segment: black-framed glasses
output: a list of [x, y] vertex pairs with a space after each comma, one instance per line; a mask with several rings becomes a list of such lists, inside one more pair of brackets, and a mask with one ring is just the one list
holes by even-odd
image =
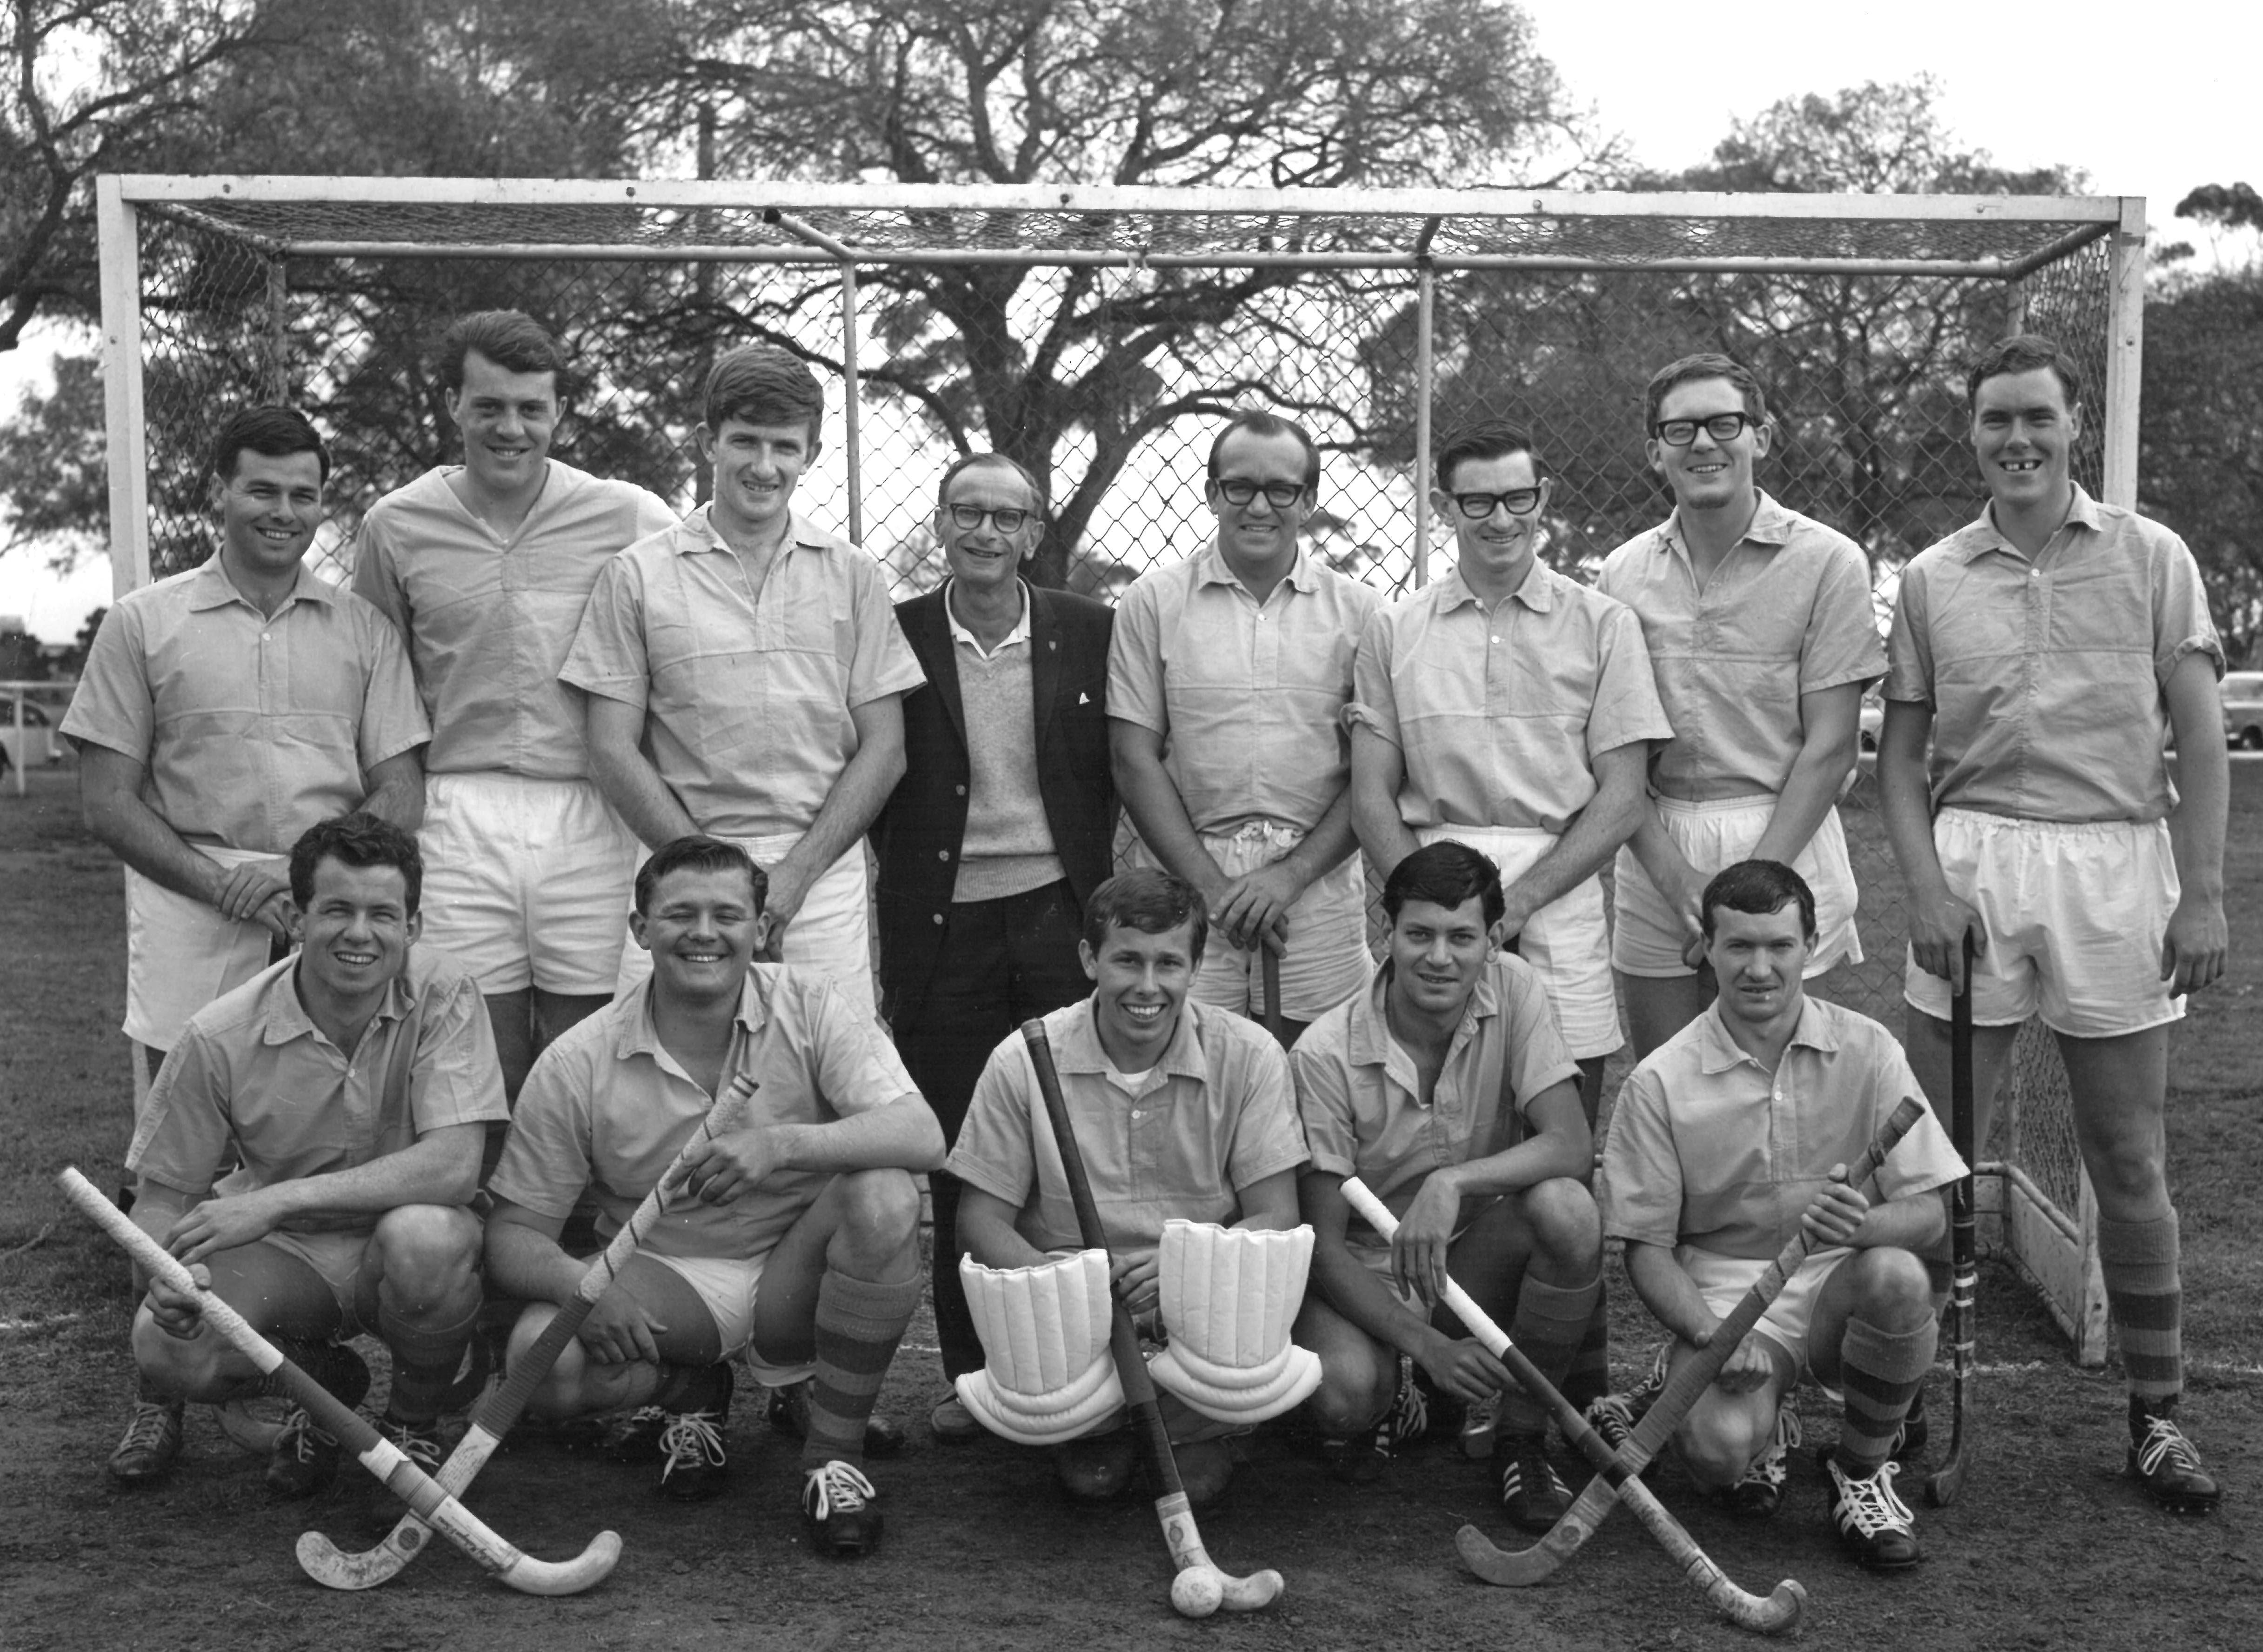
[[1230, 503], [1237, 507], [1247, 506], [1261, 491], [1270, 506], [1276, 509], [1285, 509], [1294, 505], [1305, 495], [1304, 484], [1282, 481], [1262, 483], [1245, 479], [1220, 479], [1216, 484], [1222, 496]]
[[1468, 492], [1452, 494], [1452, 500], [1456, 509], [1464, 518], [1472, 521], [1484, 521], [1493, 516], [1499, 508], [1505, 507], [1512, 516], [1522, 516], [1530, 515], [1537, 509], [1543, 495], [1543, 488], [1536, 487], [1512, 489], [1499, 493]]
[[1703, 419], [1676, 419], [1659, 422], [1653, 426], [1653, 435], [1667, 446], [1681, 447], [1692, 444], [1701, 426], [1714, 442], [1724, 444], [1733, 440], [1746, 429], [1760, 422], [1751, 415], [1742, 412], [1716, 414]]
[[987, 509], [974, 505], [955, 503], [944, 507], [952, 524], [961, 531], [972, 531], [980, 528], [986, 518], [994, 524], [998, 532], [1009, 535], [1019, 530], [1031, 517], [1033, 513], [1022, 508], [1001, 508]]

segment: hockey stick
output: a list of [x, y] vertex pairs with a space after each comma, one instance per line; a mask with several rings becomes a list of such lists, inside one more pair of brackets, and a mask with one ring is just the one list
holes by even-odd
[[[671, 1166], [582, 1275], [572, 1300], [560, 1308], [500, 1384], [484, 1397], [471, 1415], [470, 1427], [435, 1475], [436, 1483], [449, 1496], [459, 1497], [490, 1458], [559, 1357], [662, 1213], [669, 1180], [758, 1086], [744, 1073], [737, 1075], [685, 1143]], [[340, 1591], [365, 1590], [388, 1581], [423, 1548], [430, 1526], [428, 1522], [412, 1508], [379, 1546], [361, 1554], [344, 1553], [318, 1531], [303, 1532], [294, 1551], [304, 1572], [319, 1583]]]
[[[1142, 1457], [1158, 1494], [1155, 1508], [1176, 1571], [1170, 1591], [1174, 1609], [1189, 1618], [1208, 1617], [1222, 1605], [1233, 1612], [1254, 1611], [1270, 1604], [1281, 1594], [1284, 1583], [1279, 1572], [1267, 1569], [1241, 1578], [1224, 1573], [1206, 1555], [1179, 1475], [1167, 1430], [1128, 1307], [1112, 1290], [1111, 1349]], [[1107, 1244], [1042, 1021], [1030, 1019], [1021, 1029], [1063, 1163], [1085, 1245], [1107, 1251]]]
[[562, 1562], [542, 1562], [525, 1555], [488, 1528], [360, 1417], [289, 1360], [220, 1297], [199, 1288], [188, 1270], [73, 1168], [66, 1168], [57, 1178], [66, 1198], [98, 1225], [152, 1276], [162, 1278], [176, 1291], [199, 1298], [203, 1321], [264, 1372], [279, 1379], [319, 1425], [351, 1450], [365, 1468], [483, 1569], [521, 1592], [552, 1596], [580, 1593], [610, 1575], [620, 1554], [621, 1540], [611, 1531], [600, 1532], [579, 1557]]
[[1968, 928], [1963, 941], [1963, 987], [1951, 997], [1951, 1141], [1966, 1170], [1952, 1194], [1952, 1439], [1947, 1460], [1923, 1484], [1927, 1501], [1934, 1507], [1949, 1507], [1960, 1493], [1973, 1461], [1971, 1433], [1968, 1427], [1968, 1395], [1976, 1373], [1977, 1317], [1977, 1256], [1974, 1172], [1975, 1103], [1972, 1064], [1971, 971], [1974, 961], [1974, 936]]
[[[1683, 1361], [1617, 1454], [1616, 1461], [1628, 1476], [1638, 1475], [1649, 1464], [1804, 1260], [1810, 1244], [1804, 1229], [1787, 1244], [1694, 1358]], [[1541, 1541], [1517, 1553], [1500, 1549], [1472, 1525], [1458, 1531], [1456, 1546], [1473, 1573], [1488, 1583], [1515, 1586], [1532, 1585], [1551, 1575], [1586, 1542], [1622, 1493], [1606, 1475], [1591, 1479], [1573, 1506]], [[1903, 1136], [1926, 1114], [1925, 1103], [1905, 1096], [1844, 1176], [1847, 1184], [1855, 1187], [1868, 1180]]]
[[[1745, 1591], [1725, 1575], [1640, 1480], [1630, 1475], [1608, 1444], [1483, 1309], [1450, 1275], [1444, 1289], [1444, 1303], [1475, 1336], [1479, 1344], [1502, 1361], [1529, 1395], [1550, 1411], [1567, 1440], [1588, 1460], [1638, 1520], [1659, 1542], [1687, 1578], [1725, 1618], [1740, 1627], [1766, 1634], [1780, 1634], [1798, 1623], [1807, 1598], [1804, 1586], [1793, 1580], [1782, 1581], [1767, 1598]], [[1399, 1221], [1356, 1176], [1342, 1183], [1342, 1193], [1355, 1211], [1386, 1242], [1393, 1237]]]
[[1285, 1050], [1291, 1042], [1280, 1002], [1280, 956], [1265, 944], [1261, 936], [1259, 949], [1261, 956], [1261, 976], [1266, 1003], [1263, 1022], [1268, 1031]]

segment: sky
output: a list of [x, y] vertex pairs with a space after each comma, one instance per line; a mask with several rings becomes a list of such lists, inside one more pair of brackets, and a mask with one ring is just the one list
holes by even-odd
[[[2086, 170], [2093, 193], [2147, 197], [2149, 219], [2161, 239], [2198, 242], [2203, 256], [2247, 256], [2249, 242], [2215, 250], [2202, 229], [2173, 215], [2176, 202], [2199, 184], [2245, 181], [2263, 188], [2263, 123], [2253, 115], [2252, 76], [2263, 56], [2263, 11], [2220, 0], [2154, 0], [2141, 7], [2071, 0], [2049, 7], [1991, 8], [1956, 0], [1724, 9], [1645, 0], [1523, 0], [1566, 89], [1644, 165], [1669, 172], [1703, 162], [1732, 126], [1782, 98], [1932, 73], [1941, 87], [1936, 108], [1955, 137], [2013, 169], [2064, 163]], [[106, 565], [93, 558], [66, 580], [47, 573], [36, 549], [0, 555], [0, 617], [20, 616], [42, 638], [66, 641], [110, 592]], [[44, 381], [52, 339], [0, 355], [0, 410], [12, 411], [23, 385]]]

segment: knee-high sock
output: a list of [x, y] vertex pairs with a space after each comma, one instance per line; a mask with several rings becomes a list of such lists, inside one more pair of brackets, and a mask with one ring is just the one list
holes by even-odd
[[922, 1285], [917, 1274], [894, 1284], [864, 1280], [828, 1267], [821, 1281], [815, 1318], [816, 1375], [812, 1387], [808, 1431], [801, 1456], [804, 1468], [818, 1467], [833, 1459], [862, 1465], [864, 1430], [899, 1340], [917, 1307]]
[[1867, 1477], [1889, 1458], [1897, 1431], [1936, 1352], [1939, 1323], [1930, 1317], [1917, 1330], [1894, 1334], [1859, 1318], [1849, 1320], [1840, 1345], [1843, 1411], [1837, 1457], [1842, 1468], [1857, 1477]]
[[2150, 1222], [2129, 1223], [2101, 1219], [2098, 1227], [2100, 1260], [2111, 1317], [2118, 1331], [2129, 1393], [2139, 1398], [2165, 1398], [2180, 1394], [2183, 1385], [2180, 1334], [2181, 1289], [2179, 1271], [2179, 1222], [2173, 1209], [2168, 1216]]
[[387, 1413], [394, 1421], [429, 1422], [450, 1403], [476, 1326], [477, 1306], [454, 1324], [435, 1328], [417, 1325], [381, 1300], [378, 1315], [378, 1333], [393, 1355], [394, 1369]]
[[[1542, 1374], [1561, 1389], [1593, 1324], [1601, 1290], [1601, 1269], [1594, 1279], [1583, 1287], [1564, 1288], [1545, 1283], [1528, 1270], [1521, 1285], [1508, 1335]], [[1543, 1403], [1516, 1387], [1503, 1394], [1497, 1425], [1497, 1438], [1544, 1432], [1551, 1414]]]
[[1577, 1349], [1558, 1386], [1573, 1408], [1582, 1410], [1594, 1400], [1610, 1392], [1608, 1287], [1599, 1273], [1594, 1304]]

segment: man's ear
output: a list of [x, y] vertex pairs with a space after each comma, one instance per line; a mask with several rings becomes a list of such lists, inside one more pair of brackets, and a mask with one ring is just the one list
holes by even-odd
[[628, 923], [630, 934], [639, 948], [649, 951], [650, 946], [647, 934], [647, 916], [642, 913], [633, 908], [628, 914]]
[[758, 958], [764, 955], [769, 947], [773, 921], [772, 914], [766, 908], [754, 920], [753, 936], [750, 949], [751, 956]]
[[1098, 972], [1097, 957], [1088, 941], [1080, 939], [1078, 945], [1078, 949], [1081, 963], [1088, 980], [1096, 982]]

